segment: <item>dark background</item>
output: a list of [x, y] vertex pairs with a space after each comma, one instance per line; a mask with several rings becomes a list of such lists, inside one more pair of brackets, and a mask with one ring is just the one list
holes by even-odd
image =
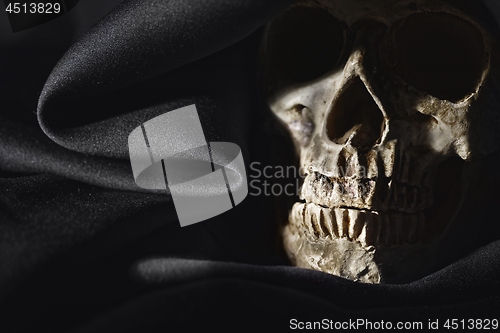
[[[166, 193], [148, 193], [136, 187], [131, 172], [126, 141], [131, 130], [150, 118], [182, 106], [196, 103], [208, 141], [236, 142], [242, 149], [247, 166], [252, 162], [272, 163], [276, 154], [286, 155], [256, 89], [256, 62], [262, 25], [286, 5], [288, 1], [214, 1], [210, 6], [200, 1], [130, 1], [85, 34], [96, 22], [122, 1], [83, 0], [72, 10], [58, 19], [28, 30], [12, 33], [5, 13], [0, 13], [0, 332], [140, 332], [214, 328], [237, 330], [274, 328], [286, 330], [292, 317], [302, 321], [327, 318], [338, 321], [363, 318], [375, 321], [406, 320], [426, 322], [430, 319], [500, 318], [499, 287], [500, 269], [498, 227], [466, 246], [455, 260], [415, 282], [399, 285], [363, 285], [319, 272], [290, 267], [284, 259], [275, 235], [275, 198], [250, 196], [234, 209], [220, 216], [185, 228], [179, 226], [171, 199]], [[471, 222], [488, 219], [497, 227], [496, 197], [471, 212]], [[498, 159], [494, 154], [487, 161], [491, 175], [497, 171]], [[488, 1], [489, 7], [500, 12], [500, 2]]]

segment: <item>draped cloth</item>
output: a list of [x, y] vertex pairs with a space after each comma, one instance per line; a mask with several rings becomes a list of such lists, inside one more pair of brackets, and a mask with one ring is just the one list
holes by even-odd
[[[466, 318], [495, 318], [500, 312], [500, 235], [493, 199], [470, 213], [472, 226], [477, 221], [491, 221], [491, 229], [467, 244], [449, 261], [415, 282], [397, 285], [364, 285], [320, 272], [289, 266], [277, 239], [275, 197], [249, 195], [240, 205], [217, 217], [181, 229], [168, 192], [143, 190], [135, 184], [128, 155], [127, 138], [131, 131], [146, 121], [171, 110], [196, 103], [207, 142], [234, 142], [241, 148], [248, 170], [251, 162], [272, 163], [273, 148], [280, 143], [269, 128], [269, 114], [256, 87], [259, 47], [263, 25], [293, 1], [237, 0], [191, 1], [130, 0], [122, 2], [83, 1], [65, 16], [39, 27], [13, 34], [5, 21], [0, 23], [0, 295], [1, 332], [140, 332], [213, 328], [238, 330], [272, 327], [285, 330], [293, 317], [300, 321], [328, 319], [339, 321], [362, 318], [374, 321], [422, 321], [425, 327], [429, 319]], [[492, 176], [498, 168], [498, 156], [488, 157]]]

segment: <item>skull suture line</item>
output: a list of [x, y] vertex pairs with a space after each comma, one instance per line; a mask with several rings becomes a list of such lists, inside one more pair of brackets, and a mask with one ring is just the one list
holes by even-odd
[[451, 1], [404, 1], [322, 0], [299, 2], [282, 13], [269, 24], [264, 37], [262, 70], [267, 100], [271, 110], [289, 130], [300, 158], [300, 166], [307, 173], [300, 191], [300, 201], [294, 204], [282, 232], [284, 246], [292, 262], [297, 266], [316, 269], [353, 280], [371, 283], [407, 281], [422, 273], [431, 265], [440, 241], [457, 211], [469, 177], [464, 176], [476, 159], [497, 149], [495, 131], [498, 121], [495, 113], [498, 109], [496, 76], [498, 51], [491, 33], [475, 19], [453, 5]]

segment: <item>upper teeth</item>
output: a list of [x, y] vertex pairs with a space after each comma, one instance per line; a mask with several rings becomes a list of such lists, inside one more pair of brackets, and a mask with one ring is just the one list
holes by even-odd
[[362, 210], [349, 208], [327, 208], [311, 203], [295, 203], [290, 213], [290, 226], [297, 232], [302, 233], [305, 229], [310, 236], [325, 238], [345, 238], [355, 241], [359, 241], [364, 247], [373, 246], [386, 246], [402, 244], [410, 244], [418, 242], [425, 226], [425, 219], [422, 213], [416, 214], [405, 214], [397, 212], [386, 212]]
[[361, 178], [330, 178], [316, 172], [307, 176], [301, 189], [300, 194], [301, 199], [310, 202], [329, 207], [351, 207], [361, 209], [367, 209], [381, 211], [387, 211], [392, 210], [407, 213], [414, 213], [422, 211], [432, 204], [432, 194], [429, 188], [414, 186], [386, 178], [373, 179]]

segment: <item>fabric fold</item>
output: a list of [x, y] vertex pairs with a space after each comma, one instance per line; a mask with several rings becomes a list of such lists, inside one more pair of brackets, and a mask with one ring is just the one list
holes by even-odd
[[[245, 73], [239, 73], [234, 70], [248, 69], [256, 48], [235, 47], [235, 51], [220, 59], [216, 56], [187, 71], [178, 71], [161, 80], [144, 85], [139, 83], [162, 75], [182, 66], [205, 57], [230, 46], [250, 35], [288, 4], [291, 0], [269, 1], [237, 1], [221, 0], [208, 2], [202, 1], [145, 1], [132, 0], [123, 2], [73, 45], [54, 68], [45, 85], [40, 97], [38, 107], [38, 117], [41, 127], [48, 136], [59, 144], [73, 150], [107, 157], [124, 158], [126, 150], [126, 138], [131, 130], [146, 119], [134, 111], [163, 105], [161, 112], [169, 111], [187, 93], [198, 90], [197, 97], [191, 103], [202, 103], [202, 97], [231, 94], [235, 87], [246, 83]], [[211, 103], [218, 113], [242, 113], [242, 104], [248, 103], [246, 99], [241, 99], [236, 103], [225, 105]], [[209, 112], [200, 106], [200, 113]], [[130, 114], [117, 120], [116, 116]]]

